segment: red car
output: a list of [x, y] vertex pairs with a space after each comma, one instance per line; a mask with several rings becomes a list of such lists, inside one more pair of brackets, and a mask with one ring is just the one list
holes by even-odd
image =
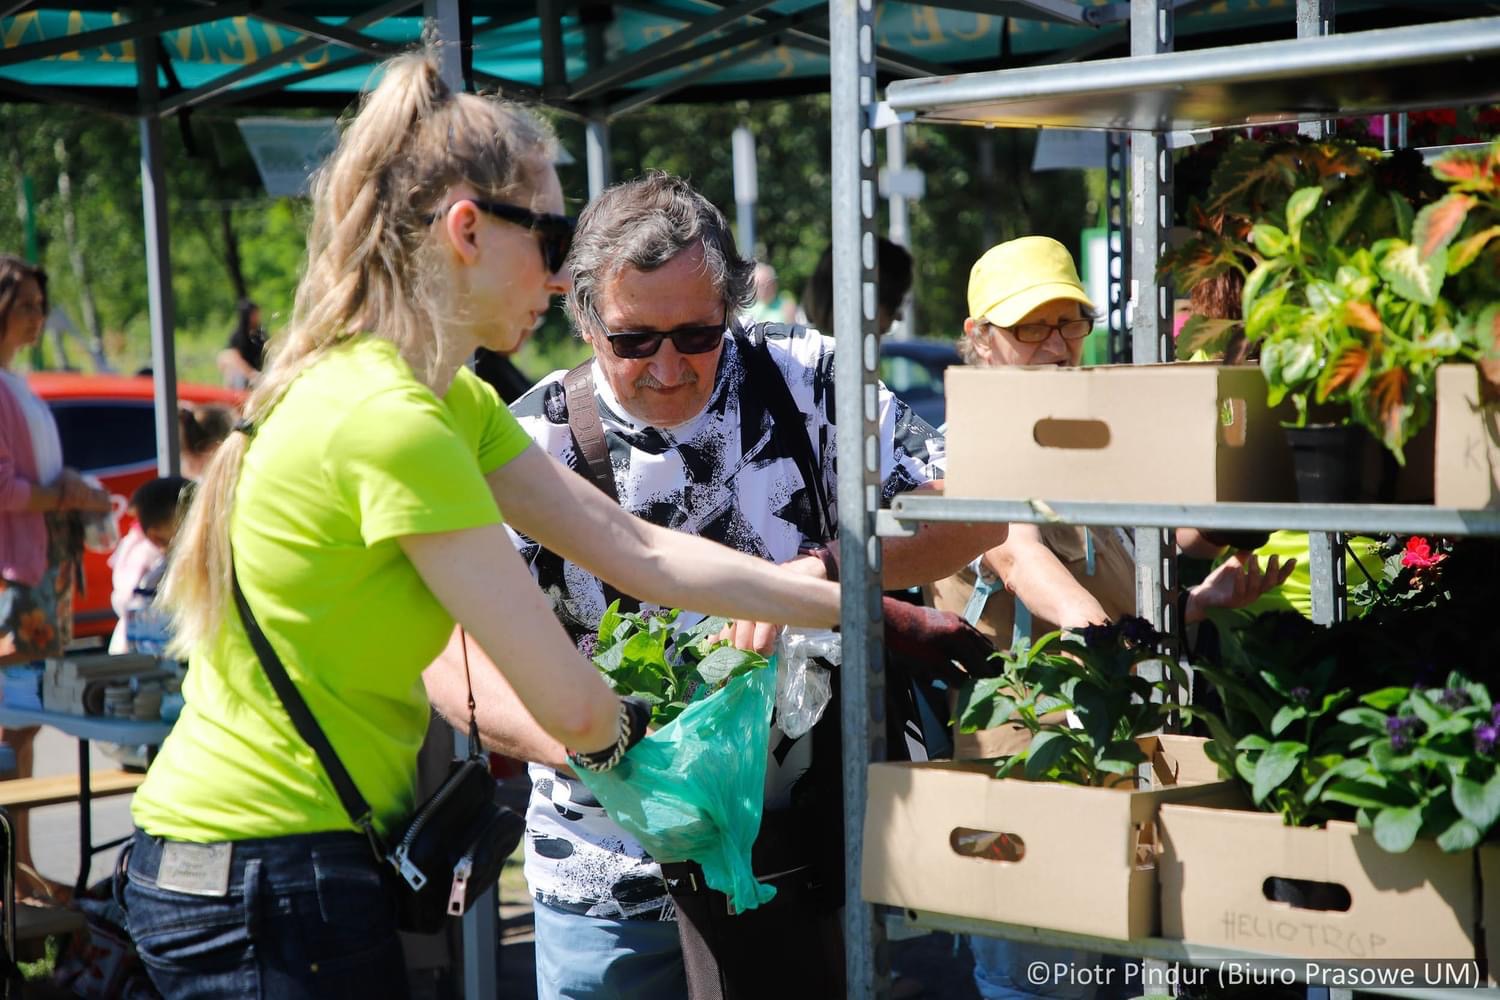
[[[43, 372], [30, 375], [27, 380], [39, 397], [48, 403], [58, 427], [65, 464], [100, 479], [112, 495], [117, 511], [123, 511], [137, 487], [157, 475], [153, 384], [150, 378]], [[111, 606], [111, 571], [105, 554], [85, 553], [85, 586], [75, 599], [75, 638], [109, 637], [117, 619]], [[221, 388], [179, 383], [178, 400], [187, 403], [222, 403], [237, 407], [244, 393]], [[130, 528], [131, 520], [120, 518], [121, 535]]]

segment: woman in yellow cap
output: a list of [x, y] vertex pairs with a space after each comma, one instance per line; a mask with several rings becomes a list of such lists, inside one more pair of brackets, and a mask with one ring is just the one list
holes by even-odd
[[[1017, 639], [1114, 620], [1135, 613], [1135, 571], [1132, 541], [1122, 529], [1050, 524], [1011, 524], [1006, 542], [982, 555], [964, 570], [926, 588], [931, 605], [961, 613], [1004, 650]], [[966, 363], [987, 366], [1078, 366], [1095, 314], [1069, 251], [1054, 239], [1031, 235], [999, 244], [985, 253], [972, 267], [968, 291], [969, 312], [958, 348]], [[1026, 997], [1095, 997], [1096, 988], [1063, 982], [1037, 983], [1025, 971], [1040, 959], [1049, 969], [1059, 962], [1098, 966], [1102, 956], [971, 936], [976, 986], [983, 1000], [1019, 1000]], [[1182, 617], [1189, 622], [1201, 619], [1208, 608], [1241, 608], [1281, 584], [1294, 565], [1280, 566], [1274, 557], [1262, 573], [1256, 558], [1247, 553], [1236, 553], [1186, 594]], [[1014, 723], [970, 736], [959, 735], [954, 756], [959, 759], [1010, 755], [1024, 749], [1030, 733]]]

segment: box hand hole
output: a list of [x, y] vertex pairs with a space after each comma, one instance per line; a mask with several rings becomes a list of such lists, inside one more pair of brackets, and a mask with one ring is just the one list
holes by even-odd
[[1221, 443], [1227, 447], [1236, 448], [1245, 447], [1247, 436], [1247, 423], [1248, 407], [1243, 399], [1228, 398], [1220, 401], [1219, 435]]
[[1349, 891], [1341, 884], [1322, 881], [1271, 876], [1263, 882], [1262, 891], [1265, 898], [1270, 901], [1284, 903], [1296, 909], [1323, 911], [1348, 912], [1352, 901]]
[[1036, 422], [1033, 431], [1033, 440], [1042, 447], [1075, 450], [1096, 450], [1106, 448], [1110, 443], [1111, 434], [1108, 425], [1102, 421], [1058, 418], [1045, 418]]
[[962, 827], [956, 827], [950, 834], [950, 846], [959, 856], [1006, 862], [1017, 862], [1023, 859], [1025, 854], [1024, 841], [1017, 834]]

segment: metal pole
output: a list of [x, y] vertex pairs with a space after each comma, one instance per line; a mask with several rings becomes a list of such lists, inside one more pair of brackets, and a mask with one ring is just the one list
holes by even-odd
[[462, 69], [461, 34], [458, 0], [423, 0], [424, 16], [434, 28], [437, 41], [437, 51], [441, 77], [453, 92], [462, 92], [465, 88]]
[[1106, 189], [1107, 285], [1108, 292], [1107, 315], [1109, 362], [1117, 364], [1131, 362], [1131, 345], [1128, 335], [1129, 325], [1127, 321], [1128, 303], [1129, 245], [1127, 241], [1127, 180], [1128, 136], [1121, 132], [1108, 132], [1107, 137]]
[[[587, 179], [590, 200], [597, 198], [612, 182], [610, 128], [600, 108], [598, 113], [591, 115], [585, 126]], [[603, 67], [607, 61], [605, 38], [606, 22], [592, 17], [586, 25], [586, 48], [587, 64], [590, 71]]]
[[[472, 1000], [476, 998], [491, 998], [497, 996], [500, 931], [498, 913], [498, 886], [489, 888], [462, 917], [460, 934], [464, 979], [463, 997]], [[469, 750], [468, 735], [455, 728], [453, 732], [455, 753], [461, 757], [467, 756]]]
[[[1296, 25], [1298, 38], [1317, 38], [1332, 34], [1334, 30], [1334, 0], [1296, 0]], [[1312, 121], [1299, 124], [1298, 129], [1300, 134], [1319, 141], [1333, 132], [1333, 121]]]
[[[909, 200], [897, 192], [893, 184], [889, 198], [889, 237], [891, 241], [909, 250], [911, 246], [910, 211]], [[886, 168], [889, 176], [893, 178], [906, 167], [905, 125], [898, 123], [886, 128]], [[903, 303], [902, 318], [894, 323], [888, 335], [895, 339], [910, 339], [916, 336], [916, 318], [914, 314], [916, 298], [916, 270], [914, 266], [912, 286]]]
[[137, 41], [137, 57], [142, 188], [151, 337], [158, 475], [177, 475], [180, 468], [179, 429], [175, 358], [175, 302], [172, 288], [166, 189], [161, 160], [161, 126], [157, 116], [159, 43], [156, 36], [145, 36]]
[[1328, 625], [1343, 621], [1347, 618], [1345, 563], [1343, 556], [1344, 535], [1332, 532], [1309, 532], [1309, 563], [1312, 609], [1312, 620], [1317, 624]]
[[829, 0], [835, 337], [837, 365], [838, 483], [842, 593], [843, 657], [841, 703], [845, 838], [845, 899], [844, 918], [847, 997], [864, 999], [888, 994], [888, 960], [883, 928], [875, 921], [873, 907], [861, 900], [862, 832], [869, 762], [885, 759], [883, 643], [880, 596], [881, 552], [873, 527], [880, 494], [877, 433], [874, 221], [876, 202], [875, 140], [872, 128], [875, 99], [873, 0]]
[[[1173, 360], [1172, 324], [1172, 289], [1170, 280], [1157, 281], [1156, 266], [1164, 251], [1172, 216], [1171, 159], [1163, 133], [1136, 133], [1131, 140], [1130, 174], [1132, 187], [1130, 265], [1134, 304], [1132, 319], [1132, 360], [1139, 364]], [[1175, 544], [1172, 531], [1142, 528], [1135, 532], [1138, 613], [1168, 636], [1176, 635], [1175, 607], [1169, 596], [1176, 588]], [[1173, 42], [1173, 0], [1131, 0], [1131, 55], [1136, 57], [1172, 51]]]
[[746, 258], [754, 257], [756, 252], [756, 205], [758, 201], [758, 166], [754, 134], [746, 124], [734, 128], [731, 138], [733, 178], [736, 204], [737, 240], [740, 255]]
[[587, 176], [590, 201], [597, 198], [612, 182], [611, 162], [610, 127], [603, 118], [589, 118], [585, 127]]

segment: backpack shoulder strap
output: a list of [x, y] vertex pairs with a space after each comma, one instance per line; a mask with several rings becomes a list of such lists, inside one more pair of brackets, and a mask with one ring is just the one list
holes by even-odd
[[595, 396], [592, 375], [592, 358], [569, 371], [563, 379], [568, 416], [568, 422], [581, 463], [581, 473], [618, 505], [619, 499], [604, 431]]
[[797, 404], [763, 334], [748, 333], [737, 340], [749, 378], [762, 396], [772, 416], [774, 432], [797, 466], [803, 480], [813, 498], [820, 543], [830, 543], [834, 537], [825, 487], [815, 456], [804, 413]]

